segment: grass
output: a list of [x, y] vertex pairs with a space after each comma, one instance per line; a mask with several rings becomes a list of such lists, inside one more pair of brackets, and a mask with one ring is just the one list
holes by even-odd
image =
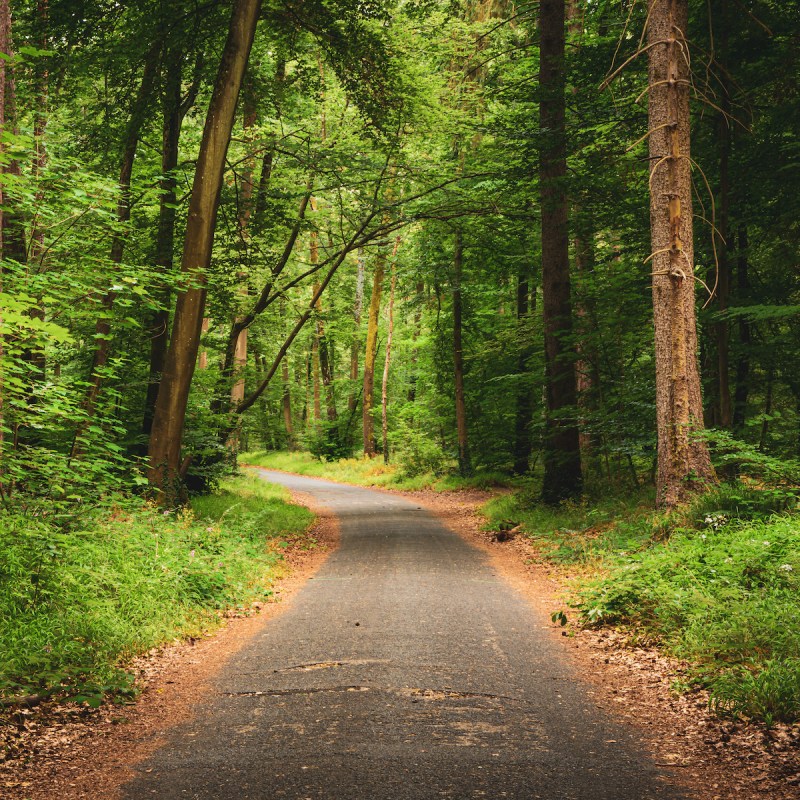
[[396, 464], [385, 465], [381, 459], [355, 458], [341, 459], [337, 461], [321, 461], [307, 452], [265, 451], [256, 451], [240, 455], [240, 463], [343, 482], [366, 487], [374, 486], [409, 491], [428, 489], [436, 491], [451, 491], [470, 488], [486, 488], [509, 485], [511, 481], [508, 476], [498, 472], [478, 471], [472, 476], [466, 478], [453, 474], [436, 474], [431, 472], [415, 475], [407, 475]]
[[222, 610], [246, 606], [270, 596], [273, 583], [284, 571], [282, 552], [286, 545], [301, 538], [313, 519], [309, 511], [289, 504], [287, 492], [251, 476], [225, 480], [217, 494], [196, 499], [191, 508], [171, 514], [137, 501], [119, 499], [72, 517], [69, 529], [33, 516], [10, 512], [0, 513], [0, 694], [7, 697], [29, 694], [51, 694], [99, 704], [106, 695], [133, 692], [133, 679], [124, 668], [132, 657], [176, 638], [199, 634], [219, 625]]
[[698, 498], [692, 506], [670, 514], [653, 512], [651, 497], [610, 498], [593, 503], [567, 504], [555, 509], [533, 505], [519, 495], [495, 499], [484, 508], [492, 528], [504, 521], [516, 521], [535, 544], [541, 560], [570, 568], [572, 603], [583, 624], [624, 626], [636, 639], [656, 644], [669, 653], [690, 661], [693, 685], [709, 688], [712, 706], [721, 713], [762, 719], [766, 722], [800, 720], [800, 538], [800, 520], [795, 493], [732, 484]]

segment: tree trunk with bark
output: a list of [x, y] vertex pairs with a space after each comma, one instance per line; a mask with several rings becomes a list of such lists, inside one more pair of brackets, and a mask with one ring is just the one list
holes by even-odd
[[694, 435], [703, 428], [703, 411], [697, 353], [693, 248], [689, 97], [689, 70], [686, 58], [688, 13], [688, 0], [653, 0], [648, 27], [650, 202], [656, 370], [656, 404], [658, 459], [656, 482], [657, 504], [661, 507], [675, 507], [715, 480], [707, 445]]
[[177, 301], [172, 335], [156, 404], [150, 443], [148, 476], [151, 487], [159, 491], [163, 502], [171, 503], [180, 495], [181, 448], [188, 397], [196, 362], [206, 296], [205, 281], [211, 255], [222, 179], [239, 95], [261, 8], [261, 0], [235, 0], [229, 30], [207, 115], [197, 163], [189, 208], [182, 260], [182, 271], [195, 286], [180, 294]]
[[539, 170], [541, 198], [542, 282], [546, 390], [546, 427], [542, 497], [545, 502], [554, 503], [581, 494], [582, 482], [579, 431], [576, 416], [575, 352], [570, 343], [572, 331], [569, 260], [568, 201], [565, 185], [567, 173], [565, 119], [566, 72], [565, 67], [565, 0], [541, 0], [539, 8], [540, 38], [540, 126], [543, 138]]
[[[194, 103], [200, 83], [196, 78], [186, 96], [182, 98], [183, 63], [185, 55], [180, 49], [170, 49], [164, 60], [164, 81], [162, 103], [162, 151], [158, 226], [155, 250], [155, 263], [162, 275], [168, 275], [172, 271], [174, 260], [175, 226], [177, 214], [177, 180], [176, 171], [178, 167], [180, 134], [184, 118]], [[143, 433], [149, 438], [152, 426], [152, 420], [169, 340], [169, 330], [171, 295], [169, 287], [165, 286], [161, 291], [160, 308], [153, 313], [149, 326], [150, 346], [149, 373], [143, 420]]]
[[373, 407], [374, 382], [378, 343], [378, 333], [380, 308], [385, 269], [386, 257], [383, 252], [379, 252], [376, 258], [371, 297], [368, 312], [368, 323], [364, 363], [362, 407], [363, 431], [363, 451], [365, 455], [371, 458], [376, 455], [376, 444], [374, 432]]

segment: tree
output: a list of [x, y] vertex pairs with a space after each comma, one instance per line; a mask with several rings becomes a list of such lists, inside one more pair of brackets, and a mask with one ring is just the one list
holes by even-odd
[[655, 336], [658, 461], [656, 483], [657, 501], [660, 506], [671, 507], [686, 501], [691, 494], [704, 488], [715, 479], [706, 442], [695, 435], [703, 429], [703, 410], [697, 356], [690, 138], [688, 34], [688, 0], [654, 0], [648, 20], [650, 201], [652, 284]]
[[565, 125], [565, 0], [541, 0], [539, 10], [540, 36], [540, 123], [542, 139], [539, 170], [541, 201], [543, 317], [545, 350], [547, 426], [545, 444], [542, 496], [546, 502], [554, 503], [579, 494], [582, 486], [579, 432], [576, 415], [575, 356], [571, 346], [572, 318], [569, 264], [568, 202], [565, 184], [567, 171]]
[[232, 11], [228, 35], [207, 114], [199, 156], [196, 164], [181, 266], [188, 285], [178, 298], [174, 316], [173, 329], [155, 408], [150, 442], [148, 477], [151, 487], [160, 490], [163, 501], [170, 502], [175, 498], [180, 477], [182, 436], [188, 398], [197, 356], [206, 295], [206, 274], [210, 261], [224, 167], [240, 91], [261, 8], [261, 0], [236, 0]]

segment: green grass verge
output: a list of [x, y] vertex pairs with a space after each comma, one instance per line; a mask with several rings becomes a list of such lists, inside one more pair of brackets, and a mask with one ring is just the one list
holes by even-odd
[[655, 513], [649, 497], [601, 500], [596, 503], [568, 504], [555, 509], [532, 505], [519, 495], [494, 499], [485, 508], [491, 528], [506, 520], [521, 523], [543, 561], [570, 567], [572, 603], [584, 625], [623, 625], [638, 639], [655, 643], [671, 654], [690, 661], [692, 683], [710, 689], [712, 706], [719, 712], [772, 722], [800, 720], [800, 523], [794, 493], [727, 485], [696, 500], [691, 507], [671, 514]]
[[190, 509], [168, 514], [138, 501], [119, 499], [72, 517], [69, 527], [40, 518], [7, 511], [0, 513], [0, 695], [7, 697], [33, 693], [51, 693], [98, 704], [106, 694], [133, 691], [133, 682], [124, 665], [134, 656], [178, 637], [197, 635], [218, 625], [223, 609], [249, 605], [270, 596], [272, 584], [282, 572], [282, 549], [304, 535], [314, 517], [305, 509], [289, 504], [286, 491], [249, 475], [224, 481], [218, 493], [194, 500]]
[[438, 491], [451, 491], [470, 488], [485, 488], [510, 485], [512, 481], [508, 476], [497, 472], [479, 471], [467, 478], [451, 474], [440, 475], [427, 473], [410, 476], [403, 473], [396, 464], [385, 465], [381, 459], [356, 458], [342, 459], [335, 461], [321, 461], [307, 452], [265, 451], [243, 453], [240, 457], [240, 463], [343, 482], [367, 487], [376, 486], [408, 491], [427, 489]]

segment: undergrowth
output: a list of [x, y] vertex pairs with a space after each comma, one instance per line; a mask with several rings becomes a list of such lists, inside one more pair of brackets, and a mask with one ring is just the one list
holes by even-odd
[[286, 491], [251, 476], [224, 480], [218, 493], [193, 500], [192, 508], [170, 513], [123, 497], [107, 499], [97, 507], [72, 514], [69, 524], [12, 511], [0, 512], [0, 694], [6, 698], [29, 694], [55, 695], [99, 704], [105, 695], [133, 692], [133, 679], [124, 667], [134, 656], [178, 637], [196, 635], [217, 625], [223, 609], [247, 605], [271, 595], [271, 585], [281, 572], [282, 549], [307, 529], [313, 516], [305, 509], [289, 504]]
[[712, 707], [722, 714], [751, 717], [771, 722], [800, 720], [800, 541], [800, 516], [797, 512], [796, 491], [728, 483], [697, 499], [690, 507], [671, 513], [654, 512], [650, 496], [602, 499], [594, 503], [565, 504], [555, 509], [534, 505], [521, 494], [494, 499], [484, 508], [492, 526], [508, 520], [518, 523], [535, 544], [541, 560], [572, 567], [578, 576], [572, 581], [573, 602], [584, 625], [613, 625], [626, 627], [635, 638], [657, 644], [670, 654], [689, 660], [693, 684], [710, 690]]
[[478, 471], [473, 476], [465, 477], [446, 472], [441, 474], [433, 472], [410, 474], [400, 465], [391, 464], [387, 465], [380, 459], [358, 458], [345, 458], [323, 462], [307, 452], [258, 451], [242, 454], [240, 458], [241, 463], [363, 486], [376, 486], [408, 491], [431, 489], [435, 491], [448, 491], [470, 488], [484, 488], [508, 485], [510, 481], [507, 475], [498, 472]]

